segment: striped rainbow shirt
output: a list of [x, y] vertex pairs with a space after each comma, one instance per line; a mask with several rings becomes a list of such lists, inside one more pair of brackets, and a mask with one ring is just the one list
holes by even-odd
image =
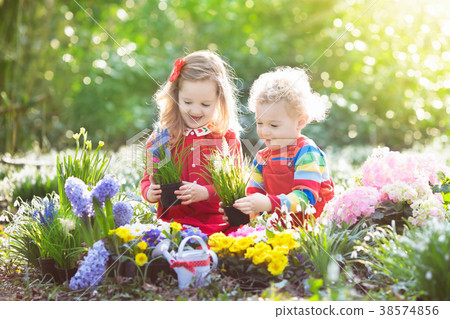
[[253, 171], [246, 190], [247, 195], [254, 193], [258, 193], [267, 194], [272, 203], [272, 213], [277, 208], [281, 209], [285, 204], [289, 212], [300, 212], [302, 206], [308, 203], [313, 205], [323, 200], [319, 196], [319, 191], [324, 185], [329, 186], [332, 190], [333, 186], [327, 167], [326, 157], [323, 151], [319, 149], [311, 139], [302, 136], [297, 139], [297, 145], [292, 145], [280, 150], [271, 150], [266, 148], [258, 152], [253, 162]]

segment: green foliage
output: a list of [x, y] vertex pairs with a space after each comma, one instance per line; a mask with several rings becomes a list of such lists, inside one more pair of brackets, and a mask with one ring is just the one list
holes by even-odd
[[39, 267], [39, 263], [38, 259], [40, 256], [40, 252], [38, 247], [34, 241], [32, 235], [35, 231], [32, 225], [26, 222], [22, 222], [14, 226], [14, 231], [6, 233], [10, 240], [9, 246], [6, 250], [13, 255], [26, 262], [31, 264], [36, 267]]
[[[11, 216], [11, 221], [5, 229], [5, 233], [10, 239], [9, 247], [7, 249], [11, 254], [39, 268], [38, 258], [41, 257], [45, 258], [48, 257], [48, 251], [42, 239], [42, 233], [47, 230], [47, 226], [42, 224], [39, 217], [36, 213], [38, 212], [44, 215], [44, 200], [39, 197], [34, 197], [31, 203], [25, 202], [18, 198], [19, 208], [17, 213]], [[55, 201], [54, 195], [49, 195], [46, 199], [49, 201]]]
[[210, 184], [213, 185], [218, 196], [221, 200], [223, 206], [232, 206], [235, 201], [240, 198], [245, 197], [245, 190], [250, 177], [250, 163], [247, 161], [242, 162], [239, 154], [231, 154], [226, 140], [224, 138], [222, 150], [218, 150], [212, 151], [211, 155], [206, 165], [206, 169], [203, 175]]
[[391, 201], [382, 201], [377, 204], [375, 208], [375, 212], [367, 219], [367, 223], [371, 224], [380, 225], [391, 225], [393, 221], [394, 221], [400, 231], [402, 230], [404, 225], [406, 225], [408, 218], [413, 216], [411, 207], [409, 203], [404, 201], [395, 203]]
[[413, 227], [405, 231], [403, 235], [399, 235], [393, 228], [377, 227], [375, 232], [369, 234], [374, 242], [373, 246], [364, 241], [359, 243], [369, 257], [364, 263], [368, 264], [373, 267], [388, 284], [403, 285], [404, 289], [408, 289], [410, 293], [427, 300], [450, 300], [450, 277], [448, 273], [450, 266], [449, 252], [450, 248], [450, 224], [432, 220], [422, 227]]
[[110, 236], [109, 231], [115, 229], [114, 215], [113, 215], [111, 199], [107, 196], [105, 200], [104, 207], [102, 206], [96, 197], [93, 197], [93, 206], [95, 213], [94, 217], [90, 217], [86, 215], [78, 219], [78, 224], [82, 240], [85, 242], [87, 247], [92, 247], [93, 244], [103, 238], [107, 238], [110, 239], [110, 243], [112, 248], [117, 252], [117, 242], [112, 238], [115, 236]]
[[343, 223], [341, 226], [336, 223], [326, 226], [319, 224], [314, 221], [308, 221], [307, 227], [299, 229], [300, 236], [299, 240], [301, 249], [313, 266], [313, 271], [321, 277], [328, 281], [336, 281], [339, 275], [340, 268], [344, 267], [347, 263], [356, 261], [352, 255], [356, 243], [360, 238], [364, 238], [367, 233], [370, 229], [366, 225], [365, 221], [361, 220], [357, 224], [353, 225]]
[[[58, 155], [57, 160], [58, 188], [62, 207], [66, 209], [70, 208], [70, 204], [64, 190], [65, 183], [68, 178], [72, 176], [81, 179], [87, 186], [95, 186], [99, 180], [103, 178], [110, 159], [106, 154], [100, 155], [100, 151], [103, 145], [103, 141], [100, 141], [94, 153], [92, 155], [92, 142], [87, 139], [87, 131], [82, 127], [78, 133], [73, 136], [76, 141], [77, 148], [73, 159], [71, 155], [64, 156], [61, 161]], [[80, 137], [83, 137], [83, 144], [80, 149]]]
[[153, 175], [157, 184], [169, 184], [181, 182], [181, 174], [185, 166], [187, 151], [189, 149], [185, 149], [186, 152], [181, 152], [184, 154], [177, 154], [179, 159], [175, 160], [172, 156], [170, 151], [165, 145], [161, 145], [159, 148], [158, 162], [153, 159], [153, 172], [151, 171], [148, 173]]
[[13, 203], [20, 197], [24, 201], [31, 201], [34, 196], [45, 197], [46, 195], [58, 190], [58, 181], [57, 176], [51, 176], [37, 173], [36, 175], [32, 176], [28, 175], [24, 176], [24, 179], [15, 181], [13, 186], [12, 201]]
[[[446, 20], [449, 6], [446, 1], [414, 1], [405, 5], [404, 1], [375, 2], [363, 1], [263, 0], [247, 2], [231, 1], [190, 1], [170, 0], [161, 5], [156, 1], [118, 1], [79, 3], [97, 23], [93, 22], [74, 1], [34, 1], [23, 7], [18, 1], [7, 0], [0, 3], [0, 126], [7, 129], [0, 131], [0, 152], [26, 150], [36, 141], [44, 148], [66, 146], [65, 134], [82, 122], [90, 131], [113, 147], [122, 145], [131, 137], [157, 120], [157, 110], [151, 96], [169, 76], [174, 61], [188, 52], [207, 48], [215, 50], [227, 60], [236, 71], [241, 92], [241, 106], [245, 106], [249, 86], [258, 76], [277, 65], [303, 66], [310, 69], [313, 88], [322, 95], [327, 95], [333, 106], [328, 120], [324, 124], [307, 126], [304, 132], [324, 145], [340, 146], [349, 144], [368, 145], [384, 144], [396, 150], [449, 133], [447, 67], [448, 57]], [[244, 136], [256, 141], [253, 116], [242, 108], [241, 124], [248, 129]], [[103, 26], [114, 39], [110, 38], [99, 26]]]
[[448, 212], [450, 205], [450, 177], [445, 175], [442, 171], [437, 173], [439, 180], [442, 183], [439, 185], [434, 185], [432, 188], [434, 193], [441, 193], [443, 197], [444, 202], [444, 206]]
[[41, 227], [40, 237], [41, 245], [47, 252], [48, 257], [53, 258], [58, 266], [62, 268], [74, 268], [80, 257], [81, 253], [85, 252], [85, 248], [82, 247], [81, 238], [79, 230], [76, 226], [76, 218], [71, 210], [65, 211], [61, 209], [56, 212], [53, 222], [46, 227]]

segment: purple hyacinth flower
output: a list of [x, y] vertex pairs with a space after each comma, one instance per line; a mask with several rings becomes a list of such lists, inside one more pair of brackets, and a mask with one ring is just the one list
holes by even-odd
[[91, 197], [90, 193], [86, 185], [83, 181], [78, 178], [74, 177], [69, 177], [65, 183], [65, 192], [68, 198], [71, 203], [74, 214], [80, 217], [87, 215], [92, 216], [93, 212]]
[[111, 198], [114, 197], [119, 190], [120, 189], [120, 185], [117, 179], [110, 175], [107, 175], [99, 182], [93, 190], [92, 192], [92, 196], [97, 198], [102, 205], [103, 205], [107, 197]]
[[95, 242], [92, 247], [88, 249], [88, 255], [84, 259], [81, 266], [78, 270], [74, 277], [71, 278], [69, 286], [73, 290], [80, 289], [84, 289], [90, 286], [93, 287], [97, 285], [103, 281], [103, 276], [106, 270], [106, 264], [110, 254], [106, 249], [102, 240]]
[[166, 145], [167, 145], [170, 139], [170, 135], [168, 129], [162, 129], [158, 128], [156, 132], [155, 136], [151, 141], [151, 145], [152, 145], [148, 150], [148, 155], [151, 155], [150, 154], [159, 159], [161, 156], [161, 151], [163, 151], [164, 152], [166, 157], [169, 156], [170, 158], [170, 151], [167, 147]]
[[129, 203], [125, 202], [117, 202], [113, 207], [113, 211], [114, 219], [116, 227], [120, 227], [130, 223], [131, 220], [133, 215], [134, 211], [132, 207]]

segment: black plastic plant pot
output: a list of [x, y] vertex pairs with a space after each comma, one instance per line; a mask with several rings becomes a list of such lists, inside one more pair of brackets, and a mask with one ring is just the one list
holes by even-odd
[[66, 281], [70, 281], [70, 280], [76, 273], [78, 269], [79, 268], [73, 267], [75, 268], [61, 268], [56, 264], [55, 263], [55, 267], [57, 271], [59, 278], [60, 283], [64, 283]]
[[41, 270], [41, 272], [44, 278], [47, 279], [50, 277], [54, 278], [55, 281], [59, 282], [59, 276], [55, 267], [55, 260], [51, 258], [38, 258]]
[[149, 278], [152, 283], [156, 283], [158, 279], [160, 274], [163, 273], [164, 276], [171, 276], [175, 278], [177, 278], [177, 276], [174, 270], [175, 269], [170, 268], [170, 264], [164, 259], [155, 259], [157, 260], [152, 260], [148, 266], [147, 273], [147, 278]]
[[250, 219], [249, 215], [243, 213], [239, 210], [232, 206], [223, 206], [225, 213], [228, 218], [228, 222], [232, 227], [236, 227], [249, 223]]
[[182, 185], [182, 181], [174, 183], [168, 184], [161, 184], [161, 188], [162, 192], [161, 197], [161, 202], [162, 206], [166, 208], [174, 206], [181, 204], [181, 200], [177, 199], [176, 194], [175, 196], [174, 191], [178, 190]]
[[137, 268], [136, 264], [132, 261], [131, 260], [127, 260], [123, 262], [118, 266], [119, 270], [119, 274], [120, 276], [125, 277], [133, 278], [136, 276], [137, 272]]

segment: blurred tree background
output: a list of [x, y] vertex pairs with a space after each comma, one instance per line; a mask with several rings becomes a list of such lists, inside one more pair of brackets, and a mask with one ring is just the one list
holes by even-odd
[[309, 69], [313, 88], [332, 104], [330, 115], [325, 122], [307, 127], [304, 132], [316, 140], [320, 146], [367, 145], [385, 145], [397, 150], [410, 147], [416, 143], [427, 143], [436, 138], [446, 143], [450, 134], [450, 2], [446, 0], [216, 0], [114, 0], [106, 1], [82, 0], [0, 0], [0, 153], [17, 153], [38, 147], [44, 150], [64, 148], [72, 135], [82, 126], [88, 130], [93, 141], [103, 140], [112, 148], [117, 148], [143, 129], [151, 127], [157, 119], [152, 95], [169, 76], [175, 59], [190, 52], [206, 48], [216, 51], [236, 70], [242, 112], [241, 120], [245, 130], [242, 136], [256, 140], [253, 117], [246, 109], [249, 87], [258, 75], [280, 65], [301, 66]]

